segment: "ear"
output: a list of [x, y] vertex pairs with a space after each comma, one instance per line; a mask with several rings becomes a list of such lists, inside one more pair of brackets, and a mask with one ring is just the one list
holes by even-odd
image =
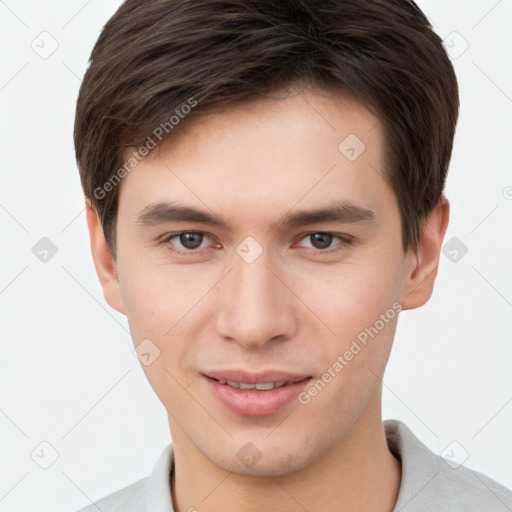
[[90, 237], [91, 250], [95, 268], [101, 284], [106, 302], [114, 309], [125, 315], [124, 303], [122, 298], [121, 289], [116, 264], [105, 238], [102, 225], [97, 211], [86, 198], [86, 211], [87, 221]]
[[417, 308], [425, 304], [431, 298], [438, 269], [440, 254], [445, 233], [448, 225], [450, 208], [448, 200], [443, 194], [439, 203], [424, 222], [421, 230], [418, 248], [414, 251], [409, 251], [406, 258], [407, 273], [401, 303], [404, 310]]

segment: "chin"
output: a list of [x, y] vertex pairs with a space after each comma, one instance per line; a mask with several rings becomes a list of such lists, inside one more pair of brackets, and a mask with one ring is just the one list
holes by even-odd
[[304, 443], [298, 443], [295, 449], [288, 444], [286, 447], [286, 452], [280, 452], [279, 446], [274, 446], [267, 441], [266, 446], [260, 450], [251, 442], [246, 443], [239, 447], [233, 448], [234, 456], [227, 456], [225, 451], [222, 453], [213, 453], [208, 457], [212, 463], [228, 472], [243, 476], [279, 477], [293, 473], [307, 467], [315, 457], [311, 450], [305, 447]]

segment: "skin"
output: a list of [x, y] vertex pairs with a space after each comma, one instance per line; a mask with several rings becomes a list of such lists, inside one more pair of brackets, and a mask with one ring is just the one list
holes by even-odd
[[[160, 350], [160, 356], [143, 371], [168, 412], [176, 466], [172, 495], [175, 511], [285, 511], [393, 510], [402, 477], [400, 465], [387, 448], [381, 414], [382, 378], [392, 345], [398, 314], [305, 406], [296, 400], [274, 414], [256, 417], [233, 413], [213, 396], [200, 373], [208, 369], [243, 368], [249, 370], [283, 369], [320, 378], [351, 345], [352, 341], [397, 303], [405, 310], [422, 306], [432, 295], [443, 238], [448, 224], [449, 205], [444, 196], [423, 225], [418, 249], [402, 252], [401, 223], [395, 195], [383, 177], [382, 152], [384, 140], [380, 121], [360, 104], [337, 92], [309, 88], [298, 93], [295, 89], [280, 99], [262, 99], [190, 121], [153, 155], [143, 160], [120, 184], [117, 230], [117, 258], [113, 260], [94, 208], [86, 206], [94, 261], [108, 304], [128, 317], [135, 346], [148, 337]], [[315, 209], [342, 198], [374, 211], [374, 222], [337, 222], [284, 227], [277, 222], [284, 215], [299, 209]], [[143, 209], [157, 201], [174, 201], [223, 216], [231, 230], [188, 221], [142, 224], [136, 220]], [[350, 134], [356, 134], [367, 148], [353, 163], [338, 150], [338, 145]], [[250, 264], [236, 253], [237, 246], [250, 235], [264, 251]], [[249, 441], [261, 451], [261, 459], [251, 467], [243, 466], [236, 453]], [[351, 244], [335, 237], [322, 246], [309, 233], [332, 233], [352, 236]], [[167, 242], [165, 236], [192, 231], [206, 235], [185, 246], [178, 236]]]

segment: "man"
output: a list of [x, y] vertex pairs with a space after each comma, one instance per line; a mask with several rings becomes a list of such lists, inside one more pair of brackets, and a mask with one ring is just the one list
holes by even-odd
[[406, 0], [242, 0], [164, 1], [127, 0], [104, 27], [91, 56], [78, 101], [75, 128], [76, 153], [87, 204], [87, 216], [94, 262], [108, 304], [128, 317], [133, 340], [149, 382], [167, 410], [172, 443], [163, 452], [152, 475], [87, 507], [83, 511], [337, 511], [512, 510], [512, 493], [485, 476], [462, 467], [455, 470], [421, 444], [402, 422], [381, 420], [382, 381], [400, 311], [421, 307], [431, 297], [450, 208], [443, 191], [459, 108], [456, 75], [438, 37], [414, 2]]

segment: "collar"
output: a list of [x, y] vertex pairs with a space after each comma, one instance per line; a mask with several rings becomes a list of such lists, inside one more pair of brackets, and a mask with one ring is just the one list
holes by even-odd
[[163, 451], [159, 458], [147, 483], [146, 490], [146, 510], [149, 512], [174, 512], [172, 501], [171, 484], [171, 479], [174, 468], [174, 452], [172, 442]]
[[429, 450], [409, 429], [405, 424], [397, 420], [385, 420], [384, 427], [389, 450], [401, 463], [401, 479], [399, 492], [393, 512], [397, 512], [403, 509], [410, 502], [440, 473], [439, 462], [439, 457]]

